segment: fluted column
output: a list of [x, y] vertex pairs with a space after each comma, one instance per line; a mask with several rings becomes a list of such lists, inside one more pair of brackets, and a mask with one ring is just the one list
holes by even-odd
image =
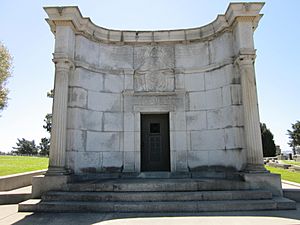
[[247, 154], [247, 164], [246, 171], [253, 172], [261, 172], [265, 171], [263, 164], [263, 153], [262, 146], [260, 125], [256, 84], [254, 65], [255, 56], [255, 52], [251, 54], [240, 54], [236, 61], [237, 65], [238, 63], [241, 80], [242, 94], [242, 99], [244, 111], [244, 120], [245, 142]]
[[67, 112], [68, 90], [68, 79], [72, 64], [69, 60], [61, 58], [58, 59], [54, 58], [53, 61], [55, 64], [55, 74], [54, 95], [52, 115], [52, 119], [51, 140], [50, 145], [49, 166], [48, 175], [53, 175], [66, 174], [67, 172], [65, 168], [66, 154], [66, 145], [67, 117]]

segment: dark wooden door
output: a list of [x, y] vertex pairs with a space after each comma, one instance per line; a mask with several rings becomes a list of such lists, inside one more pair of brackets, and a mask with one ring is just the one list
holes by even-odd
[[141, 117], [141, 171], [170, 171], [170, 163], [169, 130], [169, 114], [142, 114]]

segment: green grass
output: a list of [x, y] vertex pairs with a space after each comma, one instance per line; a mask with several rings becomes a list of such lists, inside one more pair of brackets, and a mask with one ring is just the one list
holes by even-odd
[[282, 162], [286, 164], [295, 165], [300, 166], [300, 162], [296, 162], [292, 160], [279, 160]]
[[272, 173], [280, 174], [281, 175], [281, 179], [294, 182], [299, 183], [300, 183], [300, 172], [294, 172], [284, 169], [280, 168], [276, 168], [268, 166], [265, 166], [267, 170], [268, 170]]
[[44, 157], [39, 157], [19, 156], [0, 156], [0, 176], [10, 175], [13, 174], [26, 172], [44, 169], [48, 168], [48, 163], [49, 159]]

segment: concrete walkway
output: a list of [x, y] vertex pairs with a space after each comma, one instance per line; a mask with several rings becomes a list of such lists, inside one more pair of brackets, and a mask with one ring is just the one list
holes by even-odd
[[[177, 225], [182, 224], [187, 225], [198, 224], [229, 225], [251, 225], [255, 224], [264, 225], [300, 225], [300, 203], [297, 203], [297, 210], [273, 211], [259, 211], [237, 212], [215, 212], [191, 214], [174, 214], [170, 213], [166, 214], [146, 214], [126, 213], [122, 214], [118, 213], [17, 213], [18, 204], [8, 205], [0, 205], [0, 225], [7, 225], [11, 224], [22, 225], [32, 224], [37, 225], [56, 225], [60, 224], [67, 225], [86, 225], [90, 224], [109, 225], [159, 225]], [[300, 189], [300, 185], [290, 182], [283, 181], [283, 189]]]
[[25, 187], [16, 189], [8, 191], [1, 191], [0, 194], [0, 205], [7, 204], [16, 204], [23, 201], [27, 200], [31, 198], [31, 192], [32, 186], [27, 186]]
[[284, 180], [282, 180], [282, 188], [285, 189], [300, 189], [300, 184], [298, 183], [288, 181]]

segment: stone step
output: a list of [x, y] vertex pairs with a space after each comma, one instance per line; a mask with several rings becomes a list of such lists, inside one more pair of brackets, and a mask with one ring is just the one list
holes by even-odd
[[176, 213], [185, 212], [193, 213], [191, 212], [236, 211], [264, 210], [287, 209], [295, 209], [295, 202], [282, 198], [276, 198], [278, 199], [266, 200], [247, 200], [213, 201], [180, 201], [158, 202], [93, 202], [71, 201], [43, 201], [36, 199], [28, 200], [19, 204], [19, 212], [107, 212], [136, 213], [142, 212], [143, 213], [157, 213], [178, 212]]
[[119, 201], [126, 202], [139, 202], [143, 201], [147, 202], [162, 201], [205, 201], [228, 200], [244, 200], [249, 199], [253, 200], [264, 199], [272, 199], [272, 193], [268, 191], [260, 190], [245, 190], [243, 191], [202, 191], [194, 192], [196, 191], [186, 192], [49, 192], [45, 195], [41, 196], [43, 201], [82, 201], [115, 202]]
[[105, 180], [99, 181], [95, 180], [86, 182], [71, 183], [66, 186], [66, 191], [74, 191], [78, 192], [85, 191], [93, 191], [91, 192], [100, 191], [98, 192], [107, 191], [105, 192], [112, 191], [140, 192], [163, 191], [167, 192], [170, 191], [205, 191], [207, 190], [211, 191], [232, 190], [245, 190], [250, 189], [249, 183], [242, 181], [231, 180], [211, 179], [113, 179], [111, 180]]

